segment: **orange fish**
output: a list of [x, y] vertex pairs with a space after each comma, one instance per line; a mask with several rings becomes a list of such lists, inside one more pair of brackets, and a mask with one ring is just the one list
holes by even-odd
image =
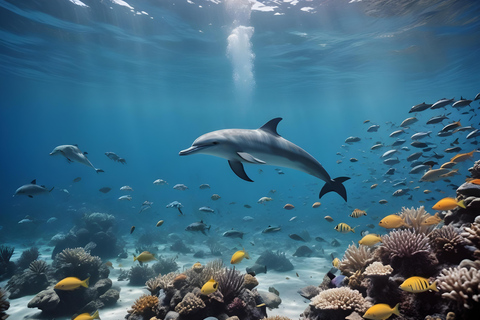
[[464, 153], [458, 154], [455, 156], [451, 158], [450, 162], [462, 162], [467, 160], [473, 157], [474, 152], [479, 152], [476, 150], [474, 150], [468, 153]]
[[286, 204], [283, 208], [287, 210], [291, 210], [295, 208], [294, 205], [290, 204]]
[[468, 181], [468, 183], [479, 185], [480, 185], [480, 179], [475, 179]]
[[459, 206], [465, 209], [465, 205], [463, 200], [457, 202], [457, 200], [453, 198], [449, 197], [446, 197], [437, 202], [432, 208], [432, 209], [441, 211], [450, 210], [451, 210]]

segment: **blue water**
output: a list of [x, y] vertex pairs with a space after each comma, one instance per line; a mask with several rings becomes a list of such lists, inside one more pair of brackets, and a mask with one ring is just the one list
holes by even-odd
[[[0, 86], [1, 90], [0, 125], [0, 213], [0, 239], [5, 243], [49, 238], [59, 231], [67, 232], [84, 212], [104, 212], [116, 215], [120, 234], [128, 235], [131, 225], [137, 225], [137, 232], [182, 233], [188, 224], [202, 219], [212, 227], [211, 235], [219, 237], [222, 232], [234, 227], [253, 235], [269, 225], [282, 225], [284, 242], [293, 245], [287, 234], [307, 230], [312, 236], [356, 240], [359, 236], [338, 234], [332, 229], [338, 221], [365, 229], [366, 224], [379, 222], [370, 218], [397, 212], [404, 206], [434, 205], [424, 199], [456, 194], [446, 183], [418, 184], [419, 176], [408, 175], [409, 165], [404, 158], [412, 152], [402, 151], [395, 175], [390, 179], [383, 176], [388, 168], [379, 157], [388, 147], [375, 151], [369, 149], [378, 140], [389, 146], [395, 139], [388, 137], [408, 115], [411, 106], [422, 102], [433, 103], [441, 98], [473, 98], [480, 90], [480, 3], [476, 1], [427, 1], [402, 8], [393, 0], [382, 6], [382, 1], [275, 1], [255, 2], [252, 8], [241, 1], [87, 1], [50, 0], [38, 1], [0, 1]], [[195, 138], [206, 132], [228, 128], [258, 128], [273, 117], [284, 117], [278, 128], [280, 135], [305, 149], [321, 162], [332, 177], [347, 176], [353, 178], [345, 183], [349, 198], [347, 204], [334, 192], [323, 196], [321, 208], [311, 209], [324, 182], [301, 172], [285, 168], [280, 176], [273, 167], [246, 165], [246, 171], [255, 183], [244, 182], [234, 175], [224, 159], [203, 155], [179, 157], [178, 152], [189, 147]], [[478, 101], [474, 101], [471, 108], [425, 111], [416, 115], [419, 120], [404, 137], [409, 145], [411, 133], [426, 130], [439, 131], [443, 125], [429, 126], [424, 124], [431, 116], [452, 112], [445, 124], [460, 119], [463, 125], [479, 126]], [[97, 175], [92, 169], [77, 163], [69, 164], [64, 158], [48, 156], [55, 146], [76, 143], [95, 166], [106, 171]], [[54, 190], [49, 195], [30, 198], [12, 196], [17, 188], [34, 180]], [[413, 198], [391, 196], [396, 189], [389, 181], [406, 178], [422, 188], [411, 192]], [[431, 138], [440, 154], [458, 136], [464, 153], [477, 147], [466, 141], [464, 132], [445, 139]], [[460, 185], [467, 174], [470, 162], [459, 167], [460, 175], [452, 178], [452, 183]], [[367, 210], [369, 217], [355, 221], [348, 216], [354, 208]], [[175, 199], [184, 205], [184, 216], [164, 207]], [[113, 162], [103, 154], [111, 150], [127, 160], [126, 165]], [[16, 223], [27, 215], [39, 221], [34, 227]], [[342, 148], [348, 136], [361, 136], [361, 142]], [[154, 201], [153, 209], [137, 214], [144, 200]], [[215, 214], [200, 213], [197, 208], [207, 205], [215, 209]], [[262, 196], [270, 196], [275, 200], [264, 205], [255, 203]], [[382, 126], [376, 134], [365, 132], [371, 123]], [[133, 196], [132, 202], [121, 202], [116, 199], [125, 193]], [[41, 222], [51, 217], [58, 217], [58, 223], [49, 226]], [[178, 182], [190, 187], [185, 191], [172, 190]], [[242, 223], [244, 215], [255, 217], [255, 224]], [[160, 178], [169, 182], [167, 186], [155, 186], [153, 181]], [[165, 219], [164, 231], [154, 227], [159, 219]], [[438, 189], [445, 193], [423, 194], [424, 189]], [[290, 202], [297, 208], [289, 212], [282, 208]], [[126, 193], [118, 189], [130, 185], [135, 191]], [[107, 195], [97, 191], [103, 187], [113, 188]], [[324, 215], [334, 216], [335, 223], [325, 222]], [[209, 183], [212, 189], [200, 190], [198, 185]], [[215, 202], [209, 198], [215, 192], [222, 198]], [[377, 189], [369, 190], [372, 183], [381, 184]], [[387, 205], [378, 204], [379, 199], [389, 200]], [[357, 158], [360, 162], [349, 163], [351, 157]], [[446, 154], [445, 161], [455, 154]]]

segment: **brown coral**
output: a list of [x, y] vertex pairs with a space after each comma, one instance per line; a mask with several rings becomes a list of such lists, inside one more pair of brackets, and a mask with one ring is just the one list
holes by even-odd
[[184, 273], [178, 275], [173, 279], [172, 283], [175, 288], [178, 289], [182, 288], [186, 283], [187, 277], [188, 276]]
[[478, 309], [480, 298], [480, 261], [463, 260], [458, 267], [443, 270], [437, 279], [440, 290], [443, 291], [442, 296], [444, 298], [456, 301], [460, 308], [472, 309], [474, 306]]
[[143, 295], [137, 299], [132, 307], [132, 310], [129, 310], [128, 313], [132, 313], [143, 316], [146, 319], [150, 319], [150, 318], [155, 316], [156, 314], [157, 304], [158, 306], [159, 301], [158, 297], [149, 295]]
[[403, 207], [400, 213], [400, 217], [404, 220], [411, 230], [413, 230], [417, 233], [427, 234], [432, 231], [435, 227], [435, 225], [421, 225], [431, 215], [425, 210], [424, 205], [416, 209], [414, 208], [407, 208]]
[[185, 296], [181, 302], [175, 307], [175, 312], [179, 313], [181, 315], [191, 315], [196, 313], [206, 307], [206, 306], [202, 299], [201, 299], [194, 294], [190, 292], [185, 295]]
[[358, 270], [363, 270], [373, 258], [372, 252], [370, 248], [366, 246], [360, 245], [357, 247], [353, 244], [348, 246], [347, 250], [345, 252], [343, 259], [339, 264], [339, 268], [343, 274], [349, 276], [353, 274]]
[[336, 309], [356, 311], [360, 313], [364, 313], [370, 306], [371, 308], [371, 303], [364, 299], [358, 290], [353, 290], [347, 287], [342, 287], [340, 288], [329, 289], [319, 293], [318, 295], [311, 299], [310, 305], [317, 309], [331, 309], [338, 310]]
[[447, 225], [449, 226], [444, 226], [440, 229], [436, 229], [429, 234], [430, 242], [435, 251], [437, 256], [440, 261], [444, 261], [457, 264], [462, 260], [471, 257], [470, 251], [466, 248], [467, 242], [460, 234], [460, 233], [456, 228], [451, 225]]

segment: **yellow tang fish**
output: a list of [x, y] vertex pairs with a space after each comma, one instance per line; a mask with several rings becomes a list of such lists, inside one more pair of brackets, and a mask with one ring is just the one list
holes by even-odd
[[446, 197], [436, 203], [431, 209], [443, 211], [446, 210], [451, 210], [459, 206], [463, 208], [465, 208], [465, 205], [463, 200], [462, 200], [458, 202], [457, 201], [456, 199], [450, 197]]
[[99, 313], [98, 309], [94, 314], [90, 315], [89, 313], [84, 313], [79, 315], [72, 320], [89, 320], [98, 319], [100, 320]]
[[422, 277], [414, 276], [405, 280], [400, 286], [401, 289], [408, 292], [417, 293], [424, 292], [430, 290], [432, 290], [438, 292], [438, 290], [436, 285], [436, 281], [435, 281], [431, 284], [430, 285], [428, 279]]
[[383, 227], [387, 229], [399, 228], [403, 226], [408, 226], [405, 222], [400, 216], [395, 214], [392, 214], [385, 217], [379, 222], [379, 226]]
[[354, 210], [350, 215], [350, 217], [357, 218], [358, 218], [364, 215], [366, 216], [368, 214], [364, 211], [359, 209], [354, 209]]
[[339, 223], [334, 229], [339, 232], [345, 234], [349, 232], [351, 232], [355, 233], [355, 228], [359, 226], [357, 226], [353, 228], [351, 228], [348, 224], [344, 223]]
[[362, 245], [371, 246], [379, 242], [382, 242], [381, 238], [379, 235], [373, 234], [366, 234], [362, 239], [357, 242]]
[[248, 254], [244, 249], [238, 251], [233, 254], [231, 260], [231, 264], [237, 264], [241, 262], [244, 258], [249, 259], [251, 259], [250, 258]]
[[440, 223], [442, 220], [439, 216], [437, 211], [434, 216], [430, 216], [424, 220], [421, 224], [422, 225], [434, 225]]
[[207, 295], [214, 292], [218, 289], [218, 282], [217, 282], [212, 278], [204, 284], [201, 289], [201, 293], [205, 295]]
[[393, 314], [397, 315], [398, 316], [400, 315], [398, 307], [399, 307], [399, 303], [393, 308], [392, 308], [387, 304], [376, 304], [368, 309], [363, 316], [363, 317], [367, 319], [378, 320], [384, 320], [388, 318]]
[[339, 268], [338, 267], [340, 263], [340, 260], [337, 256], [334, 260], [333, 258], [332, 264], [335, 268]]
[[55, 285], [54, 289], [69, 291], [74, 290], [80, 287], [81, 286], [88, 288], [89, 282], [89, 278], [88, 278], [84, 280], [83, 281], [78, 278], [74, 277], [67, 277], [60, 281]]
[[154, 256], [154, 255], [147, 251], [145, 251], [136, 256], [134, 254], [133, 262], [138, 261], [141, 263], [148, 262], [153, 260], [157, 260]]

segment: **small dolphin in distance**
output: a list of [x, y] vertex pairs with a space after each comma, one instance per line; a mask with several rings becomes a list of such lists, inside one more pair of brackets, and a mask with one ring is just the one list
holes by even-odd
[[35, 179], [29, 184], [27, 184], [22, 186], [18, 188], [13, 196], [21, 195], [25, 195], [31, 198], [35, 195], [45, 194], [51, 192], [54, 188], [53, 186], [50, 190], [45, 187], [45, 186], [36, 184], [36, 179]]
[[346, 189], [342, 183], [351, 178], [347, 177], [340, 177], [332, 179], [325, 169], [314, 157], [298, 146], [280, 136], [277, 132], [277, 127], [282, 118], [274, 118], [258, 129], [254, 130], [242, 129], [227, 129], [210, 132], [199, 137], [195, 140], [190, 148], [180, 151], [179, 155], [182, 156], [198, 153], [207, 154], [227, 159], [230, 166], [234, 173], [243, 180], [253, 182], [248, 176], [244, 169], [243, 163], [259, 164], [263, 164], [286, 167], [304, 172], [321, 179], [326, 182], [319, 195], [319, 199], [325, 194], [332, 191], [336, 192], [347, 202], [347, 196]]
[[69, 163], [73, 162], [77, 162], [85, 165], [94, 169], [97, 173], [104, 172], [104, 170], [95, 168], [93, 165], [86, 156], [87, 154], [86, 152], [82, 153], [78, 147], [79, 146], [73, 145], [61, 145], [54, 148], [54, 150], [49, 154], [52, 155], [62, 155], [66, 158]]

